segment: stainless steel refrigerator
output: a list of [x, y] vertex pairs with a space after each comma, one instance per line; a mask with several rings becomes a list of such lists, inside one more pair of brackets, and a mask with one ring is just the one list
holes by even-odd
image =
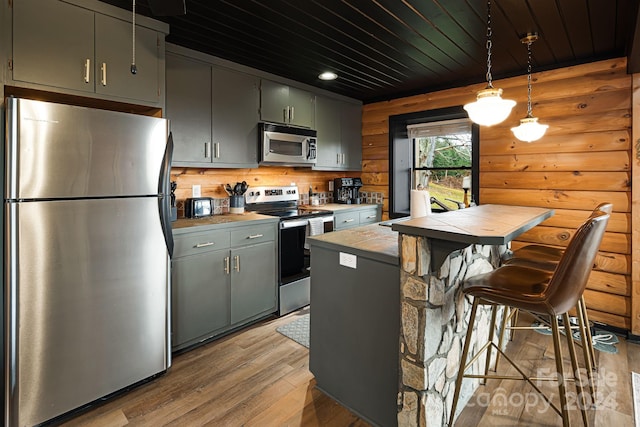
[[171, 144], [166, 119], [15, 98], [6, 98], [6, 117], [4, 217], [5, 385], [5, 426], [35, 425], [55, 418], [165, 371], [170, 365], [170, 254], [172, 242], [168, 211]]

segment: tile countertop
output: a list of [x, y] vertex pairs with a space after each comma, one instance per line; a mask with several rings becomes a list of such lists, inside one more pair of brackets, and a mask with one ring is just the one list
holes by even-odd
[[189, 229], [189, 231], [193, 231], [192, 227], [205, 227], [209, 228], [216, 225], [254, 221], [269, 222], [278, 222], [279, 218], [272, 216], [258, 214], [251, 212], [247, 212], [240, 214], [224, 214], [216, 215], [200, 218], [181, 218], [171, 223], [174, 232], [181, 229]]
[[313, 246], [318, 246], [339, 251], [350, 252], [367, 258], [374, 259], [395, 265], [399, 265], [398, 233], [389, 227], [380, 226], [378, 223], [364, 226], [347, 229], [310, 237], [308, 239], [311, 245], [311, 250], [313, 253]]

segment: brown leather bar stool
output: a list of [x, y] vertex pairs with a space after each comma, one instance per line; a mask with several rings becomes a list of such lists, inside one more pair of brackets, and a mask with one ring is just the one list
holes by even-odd
[[[564, 427], [570, 425], [558, 320], [561, 315], [567, 326], [569, 322], [568, 311], [576, 306], [585, 288], [610, 215], [601, 211], [591, 217], [577, 230], [563, 254], [554, 272], [518, 265], [505, 265], [491, 272], [471, 277], [464, 282], [462, 289], [465, 295], [474, 297], [468, 328], [455, 387], [449, 422], [452, 426], [463, 378], [486, 378], [523, 380], [528, 382], [550, 405], [562, 418]], [[467, 360], [477, 311], [479, 304], [496, 306], [500, 305], [530, 312], [540, 316], [547, 316], [551, 325], [556, 367], [559, 377], [543, 378], [535, 378], [537, 380], [562, 378], [558, 383], [560, 402], [559, 408], [538, 388], [531, 378], [492, 341], [485, 344], [469, 362]], [[466, 370], [479, 358], [483, 351], [488, 350], [487, 357], [490, 357], [490, 349], [495, 349], [521, 374], [516, 376], [500, 375], [479, 375], [465, 374]], [[588, 425], [585, 399], [573, 340], [569, 330], [566, 335], [577, 392], [582, 401], [581, 413], [584, 424]]]
[[[553, 272], [555, 269], [564, 251], [563, 249], [543, 245], [531, 244], [513, 251], [511, 258], [505, 261], [505, 264], [516, 264], [539, 268]], [[590, 325], [586, 305], [582, 295], [576, 307], [576, 314], [578, 321], [578, 328], [580, 333], [581, 345], [584, 354], [585, 362], [593, 370], [597, 369], [592, 337], [590, 331]], [[593, 211], [591, 216], [599, 212], [604, 212], [611, 215], [613, 207], [612, 203], [605, 202], [598, 205]], [[500, 340], [502, 342], [504, 332], [506, 324], [506, 316], [502, 326]], [[593, 384], [593, 379], [590, 373], [590, 384]]]

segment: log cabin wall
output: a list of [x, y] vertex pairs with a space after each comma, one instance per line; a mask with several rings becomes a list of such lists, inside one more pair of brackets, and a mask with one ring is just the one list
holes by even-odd
[[[631, 160], [632, 98], [632, 76], [626, 73], [626, 58], [620, 58], [538, 73], [532, 76], [533, 115], [550, 126], [545, 136], [537, 142], [527, 143], [516, 140], [510, 129], [526, 116], [527, 82], [525, 75], [494, 82], [494, 86], [503, 88], [505, 97], [518, 102], [507, 121], [490, 128], [480, 127], [480, 183], [479, 202], [552, 208], [557, 212], [553, 217], [523, 235], [511, 245], [515, 248], [530, 242], [565, 247], [578, 226], [601, 201], [613, 202], [614, 209], [585, 296], [592, 320], [629, 330], [636, 335], [640, 334], [639, 306], [632, 304], [631, 256], [632, 246]], [[379, 191], [385, 194], [384, 215], [388, 215], [389, 173], [389, 116], [461, 105], [474, 100], [476, 92], [486, 85], [469, 86], [365, 105], [363, 109], [363, 191]]]

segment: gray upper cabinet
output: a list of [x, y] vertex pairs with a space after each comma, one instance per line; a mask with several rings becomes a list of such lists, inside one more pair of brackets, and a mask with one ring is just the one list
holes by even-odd
[[134, 75], [131, 71], [132, 59], [132, 23], [99, 14], [95, 14], [95, 51], [96, 65], [94, 69], [95, 73], [96, 92], [101, 94], [153, 102], [159, 101], [160, 97], [159, 66], [158, 56], [159, 42], [159, 35], [156, 31], [140, 26], [136, 26], [136, 37], [135, 62], [137, 71]]
[[280, 123], [310, 128], [315, 128], [315, 95], [307, 91], [286, 85], [263, 79], [261, 82], [260, 99], [260, 117], [261, 121]]
[[160, 71], [162, 64], [160, 51], [164, 49], [164, 33], [136, 25], [136, 52], [137, 74], [131, 74], [132, 50], [131, 23], [58, 0], [20, 0], [13, 3], [13, 41], [12, 78], [14, 82], [47, 86], [68, 93], [81, 93], [97, 95], [109, 99], [121, 99], [156, 104], [161, 103], [161, 89], [164, 85]]
[[21, 0], [13, 3], [13, 80], [94, 93], [94, 12], [61, 2], [52, 0]]
[[210, 150], [212, 126], [212, 102], [211, 98], [212, 78], [212, 67], [208, 64], [182, 56], [174, 55], [168, 53], [166, 59], [166, 104], [165, 115], [169, 120], [174, 143], [173, 164], [185, 166], [203, 164], [211, 166], [211, 157]]
[[315, 168], [340, 168], [341, 144], [341, 102], [330, 98], [318, 96], [316, 100], [317, 150], [317, 160]]
[[316, 102], [317, 146], [317, 162], [313, 169], [318, 170], [361, 170], [362, 150], [362, 139], [361, 135], [362, 111], [361, 105], [317, 95]]
[[259, 78], [251, 75], [214, 66], [213, 73], [213, 161], [233, 167], [257, 167], [258, 160]]
[[170, 120], [174, 143], [173, 166], [255, 168], [258, 164], [258, 139], [259, 79], [250, 75], [215, 66], [203, 61], [168, 52], [166, 60], [166, 117]]

